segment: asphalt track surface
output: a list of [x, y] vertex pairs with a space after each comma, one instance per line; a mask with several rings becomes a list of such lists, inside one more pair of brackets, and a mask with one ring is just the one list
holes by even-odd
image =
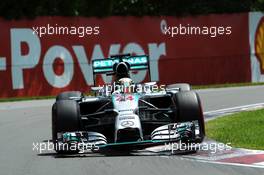
[[[236, 174], [255, 175], [264, 174], [264, 168], [257, 168], [241, 166], [215, 164], [182, 158], [181, 156], [108, 156], [106, 157], [97, 155], [87, 156], [83, 155], [64, 158], [59, 157], [51, 151], [46, 153], [39, 154], [39, 152], [33, 149], [33, 143], [41, 142], [45, 140], [51, 139], [51, 106], [54, 100], [40, 100], [36, 101], [0, 103], [0, 175], [36, 175], [71, 174], [104, 175], [109, 174], [113, 175], [126, 174], [150, 174], [155, 175], [166, 174], [181, 174], [190, 175], [194, 174], [198, 175], [202, 174], [215, 175], [222, 174], [227, 175]], [[203, 90], [198, 90], [204, 107], [204, 111], [208, 111], [244, 105], [264, 102], [264, 86], [249, 87]]]

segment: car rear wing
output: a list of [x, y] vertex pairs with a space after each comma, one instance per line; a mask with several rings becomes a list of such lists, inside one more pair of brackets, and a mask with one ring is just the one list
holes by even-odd
[[111, 58], [99, 59], [93, 60], [92, 65], [94, 74], [103, 74], [113, 72], [113, 65], [116, 63], [124, 62], [128, 62], [130, 66], [130, 70], [142, 70], [149, 69], [149, 57], [145, 55], [137, 56], [124, 56], [122, 57], [118, 55], [116, 56], [112, 56]]
[[[109, 74], [113, 73], [113, 66], [115, 63], [126, 62], [130, 65], [130, 71], [137, 70], [151, 70], [149, 68], [150, 66], [149, 61], [149, 57], [146, 55], [144, 55], [132, 56], [128, 54], [129, 55], [114, 55], [109, 58], [101, 59], [96, 59], [92, 61], [93, 74], [94, 80], [95, 82], [95, 75], [98, 74]], [[150, 71], [149, 72], [149, 77], [150, 75]], [[150, 78], [151, 80], [151, 77]]]

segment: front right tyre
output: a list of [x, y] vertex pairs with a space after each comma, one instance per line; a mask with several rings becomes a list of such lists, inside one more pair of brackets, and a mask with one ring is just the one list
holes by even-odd
[[72, 100], [60, 100], [55, 102], [52, 107], [52, 139], [55, 147], [55, 151], [59, 153], [73, 153], [78, 152], [78, 150], [74, 151], [68, 150], [59, 150], [56, 144], [58, 143], [58, 133], [69, 132], [79, 131], [81, 130], [81, 126], [80, 111], [79, 105], [76, 101]]

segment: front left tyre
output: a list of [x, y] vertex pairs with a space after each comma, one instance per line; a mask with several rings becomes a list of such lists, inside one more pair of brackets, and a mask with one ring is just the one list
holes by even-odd
[[204, 138], [205, 134], [204, 118], [203, 113], [201, 102], [201, 101], [197, 93], [193, 91], [181, 91], [179, 92], [174, 94], [173, 99], [175, 103], [177, 109], [177, 113], [174, 119], [174, 122], [181, 122], [194, 121], [198, 121], [200, 133], [200, 138], [198, 141], [198, 142], [202, 142]]

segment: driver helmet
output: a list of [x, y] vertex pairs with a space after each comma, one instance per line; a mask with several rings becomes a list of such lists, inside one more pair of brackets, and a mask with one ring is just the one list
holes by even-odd
[[130, 78], [122, 78], [118, 80], [118, 82], [119, 86], [120, 84], [121, 92], [127, 93], [131, 93], [135, 90], [132, 88], [135, 88], [131, 85], [133, 85], [133, 80]]

